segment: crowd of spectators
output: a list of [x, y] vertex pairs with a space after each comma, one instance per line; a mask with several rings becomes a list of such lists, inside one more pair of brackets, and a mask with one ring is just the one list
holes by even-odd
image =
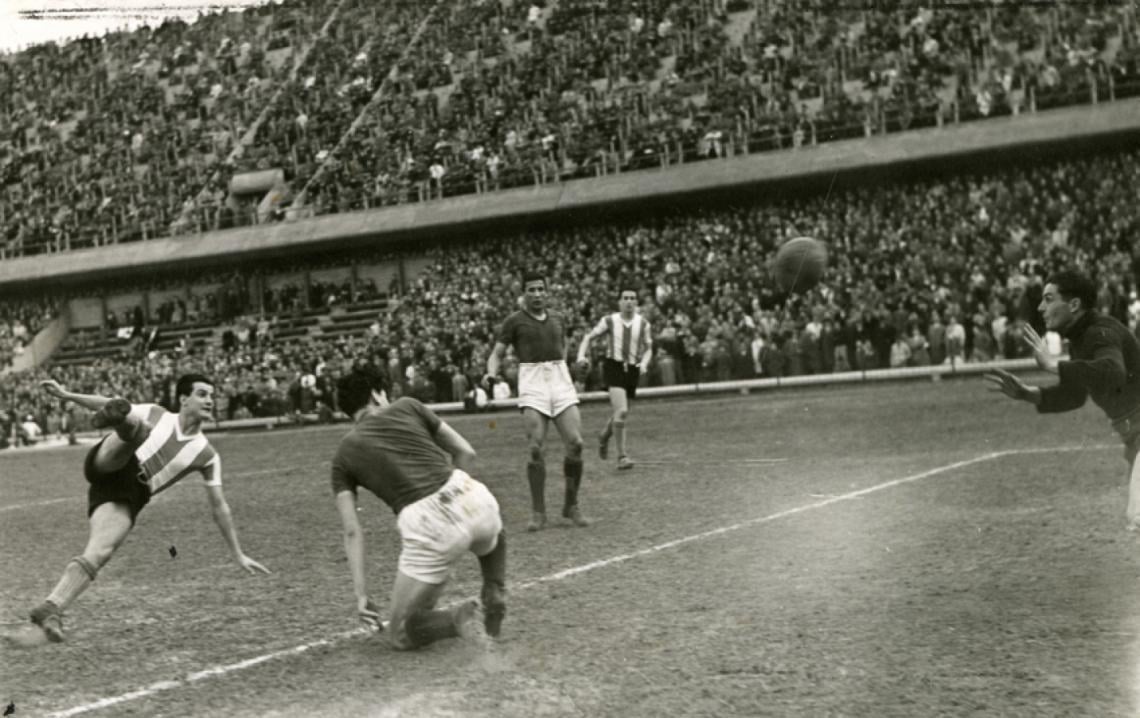
[[209, 183], [290, 71], [289, 57], [313, 35], [313, 21], [330, 2], [295, 0], [285, 6], [255, 6], [240, 12], [202, 14], [194, 24], [171, 19], [157, 27], [77, 39], [61, 45], [45, 44], [0, 57], [0, 168], [4, 181], [0, 212], [6, 233], [0, 240], [0, 256], [56, 251], [168, 235], [172, 228], [193, 229], [180, 220], [183, 210], [196, 201], [198, 190], [205, 190], [203, 202], [218, 204], [225, 195], [225, 187]]
[[[665, 384], [1022, 357], [1027, 353], [1016, 332], [1020, 322], [1039, 322], [1035, 310], [1046, 275], [1061, 264], [1073, 263], [1095, 272], [1101, 281], [1101, 308], [1135, 327], [1140, 303], [1136, 298], [1134, 238], [1140, 219], [1130, 198], [1140, 174], [1140, 154], [1132, 152], [1033, 168], [1018, 168], [988, 176], [972, 176], [854, 189], [840, 194], [674, 216], [660, 221], [575, 229], [439, 251], [434, 264], [416, 281], [392, 316], [386, 345], [399, 344], [402, 355], [424, 362], [455, 363], [466, 373], [479, 373], [498, 324], [520, 296], [518, 267], [541, 266], [551, 271], [551, 294], [571, 318], [573, 348], [599, 315], [612, 310], [614, 286], [624, 278], [642, 286], [643, 312], [654, 325], [658, 350], [648, 381]], [[776, 293], [767, 269], [778, 244], [801, 234], [822, 238], [833, 250], [827, 283], [816, 292], [788, 303]], [[586, 388], [598, 387], [600, 376], [578, 377]]]
[[[450, 0], [442, 2], [347, 0], [290, 0], [198, 19], [29, 49], [0, 59], [1, 259], [284, 218], [287, 209], [329, 213], [776, 148], [1140, 93], [1138, 24], [1131, 3], [937, 6], [933, 11], [915, 0], [844, 9], [817, 0], [777, 4], [764, 0], [534, 0]], [[281, 171], [271, 190], [255, 181], [248, 196], [232, 182], [236, 175], [258, 170]]]
[[22, 354], [40, 329], [57, 316], [59, 309], [59, 302], [53, 299], [43, 298], [37, 299], [18, 298], [0, 300], [0, 370], [12, 365], [14, 359]]
[[[521, 270], [540, 266], [548, 272], [553, 306], [569, 317], [569, 353], [600, 315], [613, 310], [615, 288], [632, 279], [642, 290], [642, 311], [653, 324], [656, 353], [645, 381], [658, 385], [1025, 357], [1018, 329], [1027, 321], [1042, 331], [1036, 308], [1046, 276], [1060, 266], [1076, 265], [1095, 273], [1100, 286], [1099, 307], [1137, 330], [1140, 311], [1136, 279], [1140, 256], [1134, 241], [1140, 227], [1135, 188], [1140, 185], [1140, 151], [1131, 150], [979, 174], [849, 188], [825, 194], [674, 213], [648, 218], [437, 247], [425, 267], [366, 329], [328, 341], [317, 335], [278, 339], [272, 331], [247, 332], [235, 342], [138, 353], [79, 366], [53, 367], [17, 374], [0, 388], [0, 403], [13, 416], [35, 415], [46, 426], [61, 408], [35, 391], [35, 381], [50, 374], [82, 391], [128, 395], [137, 401], [169, 402], [173, 377], [187, 370], [204, 370], [219, 382], [219, 419], [334, 412], [332, 381], [350, 368], [366, 366], [391, 378], [396, 390], [429, 401], [462, 401], [480, 378], [499, 323], [518, 306]], [[776, 292], [767, 268], [778, 244], [800, 234], [820, 237], [832, 253], [825, 283], [807, 295], [788, 298]], [[308, 298], [316, 305], [343, 290], [330, 281]], [[599, 387], [597, 371], [575, 377], [584, 390]], [[503, 374], [508, 386], [516, 380], [517, 364], [509, 355]]]

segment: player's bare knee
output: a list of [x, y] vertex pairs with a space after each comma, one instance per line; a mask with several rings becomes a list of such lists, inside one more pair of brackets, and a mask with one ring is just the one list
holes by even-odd
[[80, 557], [95, 571], [97, 571], [107, 564], [113, 555], [117, 546], [106, 544], [96, 544], [98, 545], [89, 546]]
[[571, 438], [567, 443], [566, 452], [568, 457], [576, 460], [580, 460], [583, 452], [583, 439], [579, 436]]
[[614, 418], [615, 422], [624, 423], [627, 419], [629, 413], [628, 409], [621, 409], [615, 412]]

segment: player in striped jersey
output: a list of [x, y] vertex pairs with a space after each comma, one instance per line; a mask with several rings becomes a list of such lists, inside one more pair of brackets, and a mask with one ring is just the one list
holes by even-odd
[[608, 447], [611, 436], [615, 438], [618, 457], [617, 469], [629, 470], [635, 465], [627, 455], [626, 430], [630, 404], [635, 396], [641, 374], [646, 372], [652, 356], [651, 325], [637, 312], [638, 294], [636, 289], [622, 285], [619, 296], [619, 312], [605, 315], [583, 339], [579, 347], [578, 363], [587, 366], [589, 362], [588, 353], [591, 342], [602, 337], [606, 338], [606, 346], [603, 373], [610, 399], [612, 414], [599, 438], [599, 454], [604, 461], [608, 456]]
[[236, 562], [249, 573], [270, 572], [242, 551], [222, 488], [220, 458], [201, 430], [202, 422], [213, 418], [214, 384], [203, 375], [189, 374], [177, 380], [175, 401], [180, 405], [176, 414], [152, 404], [133, 405], [124, 399], [72, 393], [51, 380], [40, 383], [43, 390], [55, 398], [70, 401], [96, 412], [91, 423], [97, 428], [113, 428], [85, 457], [84, 473], [90, 485], [88, 495], [89, 537], [84, 552], [67, 563], [62, 578], [46, 600], [31, 611], [32, 626], [6, 636], [10, 643], [23, 647], [63, 641], [62, 614], [95, 578], [133, 528], [138, 513], [152, 497], [190, 474], [201, 474], [214, 518]]

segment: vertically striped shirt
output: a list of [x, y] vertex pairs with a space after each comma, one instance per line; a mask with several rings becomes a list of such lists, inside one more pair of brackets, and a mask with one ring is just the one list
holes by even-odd
[[157, 494], [191, 473], [200, 473], [208, 486], [221, 486], [221, 459], [202, 431], [187, 435], [182, 432], [179, 422], [179, 415], [154, 404], [134, 404], [130, 414], [152, 426], [149, 436], [135, 452], [136, 457], [152, 493]]
[[601, 336], [607, 339], [605, 358], [627, 364], [639, 364], [642, 358], [652, 345], [650, 325], [641, 315], [636, 313], [628, 323], [622, 317], [619, 311], [603, 317], [590, 333], [594, 336]]

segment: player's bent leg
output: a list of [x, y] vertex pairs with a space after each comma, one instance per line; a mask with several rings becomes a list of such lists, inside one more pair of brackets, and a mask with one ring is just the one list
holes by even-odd
[[89, 519], [90, 530], [88, 542], [81, 556], [98, 569], [103, 567], [125, 540], [133, 526], [130, 508], [125, 504], [117, 502], [107, 502], [96, 507]]
[[453, 610], [431, 610], [427, 607], [436, 603], [444, 585], [424, 582], [398, 571], [392, 594], [392, 604], [387, 635], [393, 647], [402, 650], [416, 649], [446, 638], [459, 637], [475, 614], [473, 604], [467, 603]]
[[412, 615], [430, 611], [429, 606], [434, 606], [443, 587], [442, 583], [430, 583], [418, 580], [401, 571], [397, 572], [392, 592], [387, 636], [395, 648], [407, 650], [418, 646], [408, 634], [408, 621]]
[[501, 626], [506, 613], [505, 589], [507, 548], [505, 533], [500, 532], [494, 540], [494, 547], [484, 552], [480, 551], [486, 547], [473, 546], [472, 550], [478, 555], [483, 582], [481, 597], [484, 613], [484, 624], [487, 634], [495, 638], [501, 633]]
[[110, 473], [122, 468], [129, 460], [136, 449], [144, 443], [149, 436], [151, 427], [140, 419], [130, 414], [131, 404], [124, 399], [116, 398], [111, 400], [92, 417], [92, 424], [98, 428], [114, 428], [113, 432], [108, 434], [99, 444], [93, 461], [94, 466], [99, 472]]

